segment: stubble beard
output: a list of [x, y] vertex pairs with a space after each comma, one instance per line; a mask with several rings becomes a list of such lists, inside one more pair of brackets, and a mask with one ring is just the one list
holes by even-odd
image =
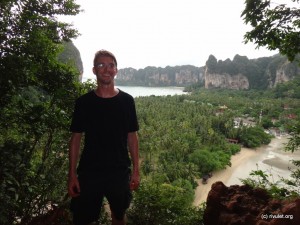
[[98, 84], [103, 86], [104, 84], [105, 86], [114, 84], [114, 79], [110, 77], [110, 79], [104, 79], [100, 77], [98, 79]]
[[103, 71], [101, 72], [99, 71], [95, 74], [97, 79], [97, 84], [101, 86], [109, 86], [114, 85], [114, 79], [116, 74], [115, 70], [113, 71]]

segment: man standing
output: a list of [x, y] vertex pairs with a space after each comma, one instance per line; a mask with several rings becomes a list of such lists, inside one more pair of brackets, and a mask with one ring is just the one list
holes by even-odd
[[[102, 206], [103, 198], [106, 197], [110, 206], [113, 225], [125, 225], [125, 213], [129, 206], [132, 197], [131, 191], [137, 189], [139, 185], [139, 159], [138, 138], [137, 134], [138, 128], [138, 124], [134, 100], [132, 96], [114, 87], [114, 79], [117, 73], [117, 61], [115, 57], [111, 52], [104, 50], [100, 50], [95, 54], [93, 72], [96, 76], [97, 80], [97, 89], [77, 98], [70, 130], [72, 133], [69, 149], [69, 171], [68, 190], [69, 194], [72, 198], [71, 205], [74, 225], [88, 225], [98, 220]], [[80, 146], [83, 135], [84, 133], [84, 146], [76, 173], [77, 162], [80, 154]], [[132, 160], [132, 172], [130, 169]], [[130, 154], [129, 159], [128, 149]]]

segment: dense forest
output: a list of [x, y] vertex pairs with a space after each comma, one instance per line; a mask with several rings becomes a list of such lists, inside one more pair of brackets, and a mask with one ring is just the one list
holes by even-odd
[[[246, 91], [212, 90], [198, 89], [187, 95], [159, 97], [155, 96], [137, 98], [136, 101], [140, 126], [141, 167], [143, 172], [142, 187], [135, 195], [133, 207], [130, 211], [129, 217], [133, 222], [138, 218], [142, 221], [154, 221], [145, 224], [170, 224], [169, 220], [174, 220], [177, 225], [186, 216], [184, 208], [188, 207], [191, 215], [200, 215], [202, 208], [192, 207], [194, 189], [196, 185], [195, 180], [208, 173], [229, 167], [231, 156], [239, 151], [241, 146], [253, 148], [269, 143], [272, 136], [265, 131], [275, 130], [288, 133], [292, 131], [298, 120], [288, 117], [292, 114], [299, 118], [300, 114], [300, 99], [276, 97], [275, 91], [266, 92]], [[161, 196], [166, 188], [176, 191], [176, 196], [182, 199], [179, 206], [178, 199], [172, 199], [168, 201], [168, 194]], [[234, 121], [238, 116], [245, 120], [250, 119], [254, 122], [251, 127], [242, 122], [236, 127]], [[197, 224], [202, 218], [191, 216], [192, 224]], [[238, 140], [238, 144], [233, 144], [228, 141], [230, 139]]]

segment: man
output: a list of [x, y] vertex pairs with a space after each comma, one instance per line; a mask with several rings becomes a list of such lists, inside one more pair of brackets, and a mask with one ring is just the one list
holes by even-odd
[[[114, 79], [117, 73], [117, 61], [115, 57], [111, 52], [104, 50], [100, 50], [95, 54], [93, 72], [96, 76], [97, 80], [97, 89], [77, 98], [70, 130], [72, 133], [69, 149], [69, 171], [68, 190], [69, 194], [72, 198], [71, 203], [71, 210], [73, 213], [73, 221], [75, 225], [83, 225], [94, 224], [98, 220], [102, 206], [102, 201], [105, 196], [108, 201], [110, 206], [113, 225], [125, 225], [125, 212], [129, 206], [131, 199], [131, 191], [137, 189], [139, 185], [139, 167], [138, 138], [137, 133], [138, 129], [138, 125], [134, 101], [132, 96], [114, 87]], [[84, 133], [84, 146], [76, 174], [76, 167], [80, 152], [81, 140]], [[129, 168], [132, 160], [132, 172]], [[129, 159], [128, 148], [130, 155]]]

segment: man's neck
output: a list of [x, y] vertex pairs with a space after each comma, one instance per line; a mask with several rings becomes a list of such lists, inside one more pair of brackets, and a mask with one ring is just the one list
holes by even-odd
[[115, 85], [98, 85], [98, 86], [95, 91], [96, 95], [103, 98], [110, 98], [116, 96], [119, 92], [119, 90], [118, 89], [113, 86]]

